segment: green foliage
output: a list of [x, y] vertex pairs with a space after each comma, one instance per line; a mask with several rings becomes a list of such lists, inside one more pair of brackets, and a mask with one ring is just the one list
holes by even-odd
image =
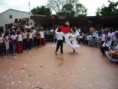
[[98, 16], [114, 16], [118, 15], [118, 1], [116, 2], [107, 1], [109, 2], [109, 5], [107, 6], [103, 6], [102, 8], [98, 8], [96, 14]]
[[42, 7], [37, 7], [32, 9], [31, 11], [33, 14], [40, 15], [44, 15], [48, 16], [51, 15], [51, 10], [48, 8], [44, 6], [40, 6]]
[[81, 15], [82, 16], [86, 16], [87, 14], [87, 10], [80, 2], [79, 4], [79, 0], [48, 0], [48, 4], [49, 8], [55, 11], [57, 15], [61, 16], [70, 17], [77, 17]]

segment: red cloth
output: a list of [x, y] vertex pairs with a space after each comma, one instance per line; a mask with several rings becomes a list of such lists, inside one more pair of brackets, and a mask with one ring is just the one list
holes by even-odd
[[22, 49], [23, 47], [21, 43], [19, 45], [18, 43], [17, 53], [22, 53]]
[[45, 38], [41, 38], [40, 40], [40, 44], [44, 46], [46, 43], [46, 42]]
[[63, 33], [66, 33], [71, 30], [71, 27], [61, 26], [59, 26], [59, 29], [61, 29]]

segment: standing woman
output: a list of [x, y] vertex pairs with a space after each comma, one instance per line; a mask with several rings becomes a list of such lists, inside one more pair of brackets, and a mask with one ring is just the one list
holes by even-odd
[[24, 29], [23, 34], [23, 50], [26, 50], [27, 48], [27, 33], [26, 29]]
[[15, 56], [17, 52], [17, 35], [15, 31], [13, 31], [11, 37], [10, 37], [12, 41], [12, 48], [13, 46], [12, 51], [13, 56]]
[[17, 53], [22, 53], [23, 47], [23, 36], [21, 32], [22, 31], [18, 31], [18, 42]]
[[40, 46], [40, 32], [38, 28], [36, 31], [36, 42], [37, 44], [35, 45]]
[[65, 35], [65, 41], [68, 46], [73, 49], [73, 53], [75, 53], [75, 50], [81, 46], [78, 45], [77, 38], [77, 34], [75, 30], [71, 30], [70, 32]]
[[41, 41], [41, 45], [43, 45], [44, 47], [45, 43], [45, 40], [43, 28], [41, 28], [40, 33]]
[[6, 55], [10, 54], [9, 53], [9, 47], [10, 49], [9, 44], [10, 41], [9, 34], [7, 31], [4, 36], [4, 39], [6, 51]]

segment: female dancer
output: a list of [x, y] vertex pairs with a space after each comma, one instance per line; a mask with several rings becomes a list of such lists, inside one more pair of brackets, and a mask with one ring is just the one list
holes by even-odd
[[65, 36], [65, 41], [67, 45], [73, 49], [73, 53], [75, 53], [75, 50], [80, 47], [77, 42], [77, 38], [79, 34], [79, 32], [78, 34], [76, 30], [70, 30]]

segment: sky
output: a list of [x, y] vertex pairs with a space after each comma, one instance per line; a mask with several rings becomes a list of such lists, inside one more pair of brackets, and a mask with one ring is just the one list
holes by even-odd
[[[14, 9], [28, 12], [29, 10], [29, 6], [28, 5], [29, 1], [30, 1], [30, 9], [31, 9], [38, 6], [46, 5], [47, 4], [47, 0], [5, 0], [0, 0], [0, 13], [4, 12], [6, 10], [10, 9]], [[108, 0], [79, 0], [79, 2], [83, 4], [87, 9], [87, 15], [90, 16], [95, 16], [96, 15], [96, 11], [98, 7], [102, 7], [103, 5], [103, 4], [107, 6], [108, 6]], [[115, 2], [118, 0], [112, 0], [110, 1], [115, 1]]]

